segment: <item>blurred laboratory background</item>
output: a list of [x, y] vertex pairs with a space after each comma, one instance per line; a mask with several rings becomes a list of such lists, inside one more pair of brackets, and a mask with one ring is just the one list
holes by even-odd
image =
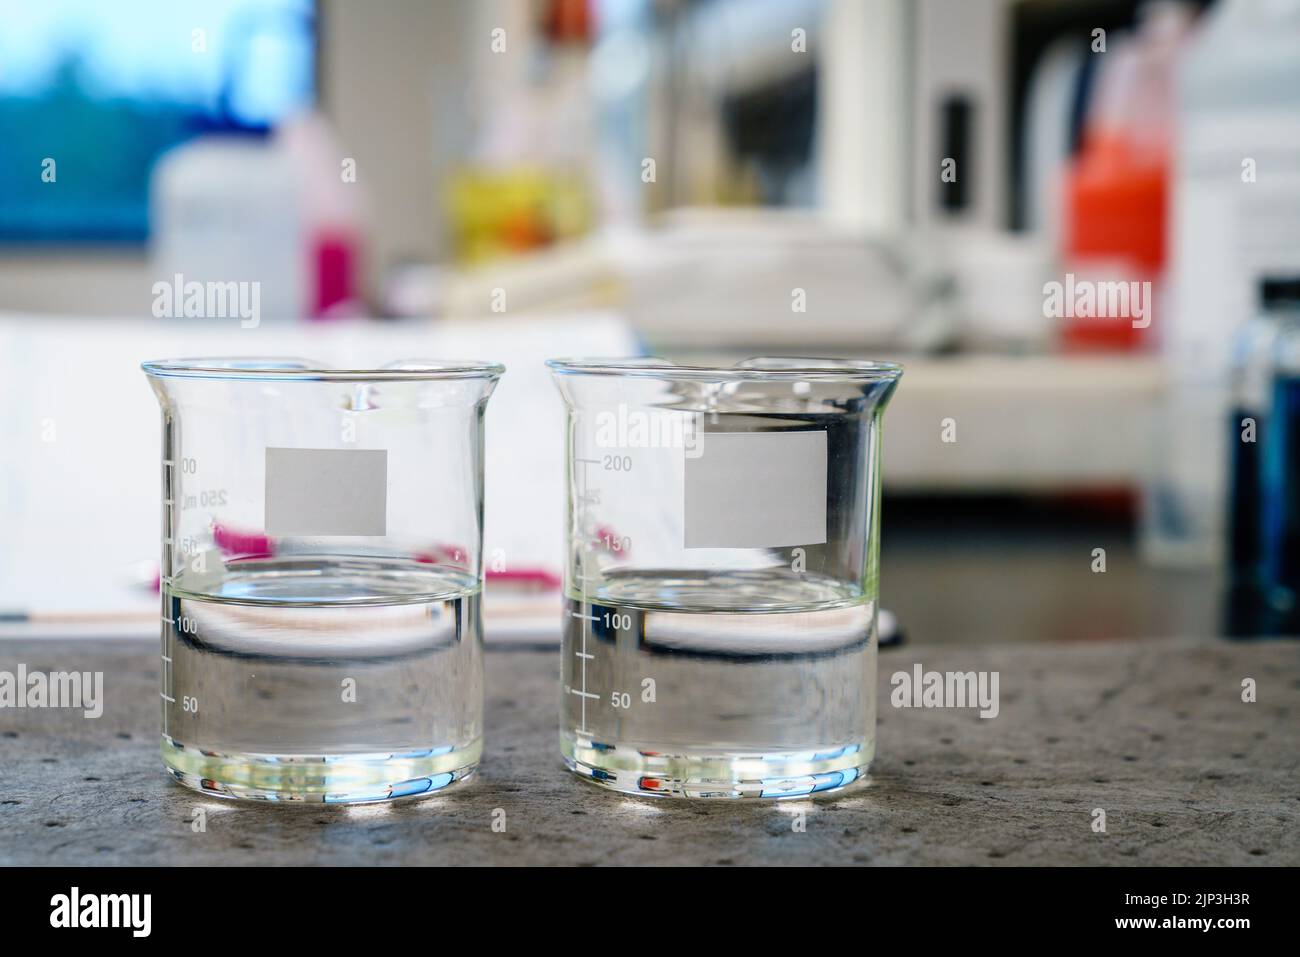
[[[913, 642], [1028, 642], [1205, 635], [1247, 638], [1300, 632], [1300, 370], [1300, 0], [190, 0], [0, 0], [0, 628], [139, 632], [156, 606], [159, 426], [140, 360], [187, 355], [305, 355], [353, 368], [402, 356], [481, 357], [509, 367], [488, 415], [486, 554], [506, 554], [511, 574], [489, 575], [488, 642], [553, 629], [562, 556], [563, 448], [560, 402], [541, 363], [549, 355], [649, 354], [689, 363], [730, 363], [752, 356], [848, 356], [900, 360], [907, 368], [885, 425], [882, 602]], [[251, 290], [219, 315], [185, 306], [193, 282]], [[547, 612], [505, 611], [513, 591]]]

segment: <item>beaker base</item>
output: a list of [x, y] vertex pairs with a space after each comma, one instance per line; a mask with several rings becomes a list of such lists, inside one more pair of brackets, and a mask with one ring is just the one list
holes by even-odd
[[561, 745], [566, 768], [583, 778], [604, 788], [636, 796], [696, 799], [755, 799], [778, 800], [819, 796], [870, 783], [868, 773], [875, 749], [872, 743], [811, 750], [754, 754], [688, 754], [644, 747], [636, 748], [584, 739], [562, 734]]
[[163, 734], [160, 750], [168, 773], [181, 784], [211, 796], [230, 799], [307, 804], [345, 804], [417, 799], [431, 796], [471, 777], [479, 766], [481, 739], [461, 748], [444, 747], [401, 752], [329, 755], [277, 755], [212, 751], [188, 746]]

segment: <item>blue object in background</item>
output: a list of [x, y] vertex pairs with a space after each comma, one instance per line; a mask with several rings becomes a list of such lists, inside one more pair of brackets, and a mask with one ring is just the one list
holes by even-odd
[[1275, 381], [1270, 435], [1266, 441], [1264, 463], [1266, 559], [1266, 576], [1270, 600], [1282, 618], [1282, 632], [1293, 633], [1300, 629], [1300, 508], [1300, 376], [1279, 376]]
[[316, 48], [314, 0], [122, 0], [109, 4], [98, 0], [0, 0], [0, 242], [143, 242], [148, 232], [148, 183], [153, 164], [165, 150], [200, 133], [214, 130], [260, 134], [286, 115], [313, 105]]

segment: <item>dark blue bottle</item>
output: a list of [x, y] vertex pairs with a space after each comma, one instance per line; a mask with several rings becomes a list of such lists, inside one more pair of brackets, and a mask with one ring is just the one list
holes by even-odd
[[1274, 317], [1275, 331], [1271, 349], [1270, 404], [1261, 442], [1259, 539], [1261, 544], [1260, 578], [1265, 606], [1263, 633], [1300, 635], [1300, 278], [1266, 280], [1262, 285], [1262, 298], [1266, 313]]
[[[1300, 278], [1269, 278], [1260, 283], [1260, 311], [1238, 334], [1234, 356], [1232, 410], [1229, 426], [1229, 490], [1228, 585], [1225, 608], [1225, 632], [1232, 637], [1271, 635], [1295, 630], [1291, 610], [1300, 591], [1300, 504], [1295, 479], [1300, 458], [1286, 447], [1300, 440], [1300, 366], [1289, 367], [1283, 353], [1287, 342], [1295, 341], [1296, 358], [1300, 361]], [[1287, 520], [1296, 523], [1291, 533], [1284, 531]]]
[[1274, 632], [1300, 635], [1300, 526], [1300, 368], [1294, 374], [1280, 369], [1274, 383], [1272, 418], [1263, 461], [1265, 580], [1268, 602], [1276, 617]]

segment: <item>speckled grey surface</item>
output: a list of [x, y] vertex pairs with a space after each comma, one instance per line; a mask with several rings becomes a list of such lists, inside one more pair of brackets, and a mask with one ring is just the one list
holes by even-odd
[[[103, 670], [106, 708], [98, 721], [68, 710], [0, 710], [0, 864], [811, 864], [1300, 864], [1296, 827], [1300, 806], [1300, 650], [1294, 642], [1251, 644], [1185, 641], [964, 649], [953, 645], [882, 651], [879, 746], [872, 782], [833, 798], [782, 803], [700, 803], [624, 798], [578, 780], [561, 768], [556, 747], [556, 652], [489, 651], [487, 749], [478, 777], [427, 801], [355, 808], [257, 807], [204, 798], [168, 780], [157, 757], [157, 646], [152, 641], [0, 641], [0, 668]], [[1001, 715], [982, 721], [973, 711], [896, 710], [889, 706], [888, 675], [920, 661], [927, 669], [1000, 671]], [[1248, 676], [1258, 683], [1257, 703], [1241, 702], [1241, 680]], [[207, 832], [192, 830], [193, 810], [207, 808]], [[1094, 808], [1106, 811], [1106, 834], [1092, 830]], [[496, 808], [505, 810], [506, 831], [491, 829]], [[794, 829], [800, 810], [807, 828]]]

